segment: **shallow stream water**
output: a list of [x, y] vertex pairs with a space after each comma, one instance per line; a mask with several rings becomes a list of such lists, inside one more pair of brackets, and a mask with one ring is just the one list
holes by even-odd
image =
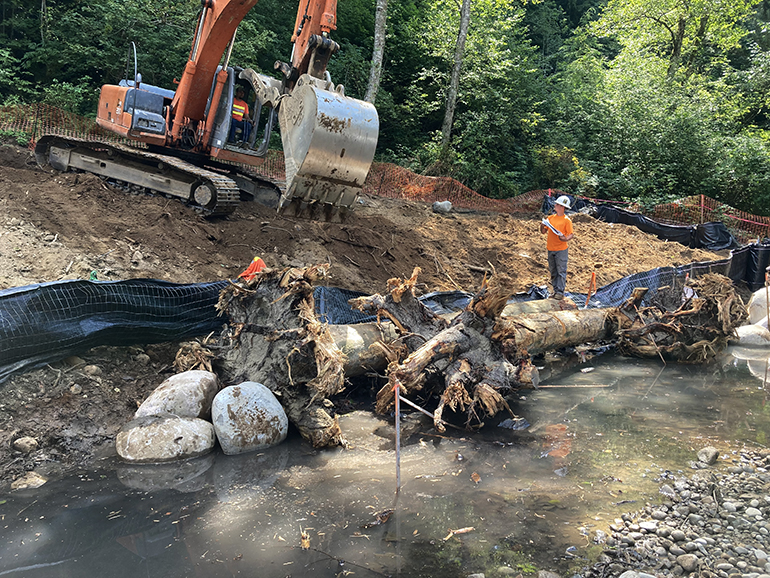
[[689, 475], [698, 450], [709, 445], [719, 448], [722, 468], [744, 444], [766, 444], [770, 423], [766, 353], [736, 348], [708, 367], [675, 365], [604, 355], [576, 364], [559, 375], [546, 376], [543, 388], [519, 393], [512, 409], [531, 424], [524, 431], [495, 426], [503, 415], [474, 435], [451, 429], [444, 436], [419, 434], [404, 442], [400, 457], [401, 490], [395, 500], [396, 468], [392, 421], [360, 411], [340, 418], [351, 447], [317, 452], [296, 437], [269, 451], [230, 457], [217, 453], [181, 464], [132, 467], [109, 458], [75, 476], [52, 481], [37, 489], [0, 494], [0, 576], [47, 577], [320, 577], [461, 577], [481, 572], [488, 578], [548, 569], [569, 577], [591, 562], [599, 549], [589, 538], [624, 513], [660, 500], [661, 477]]

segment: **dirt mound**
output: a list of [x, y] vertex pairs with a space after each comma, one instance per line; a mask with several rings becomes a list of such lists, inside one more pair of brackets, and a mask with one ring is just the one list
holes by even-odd
[[[543, 236], [538, 231], [539, 215], [512, 215], [493, 213], [470, 213], [434, 214], [429, 205], [375, 197], [364, 197], [342, 224], [276, 215], [275, 211], [255, 203], [244, 203], [231, 217], [207, 219], [175, 200], [145, 195], [134, 195], [113, 189], [94, 176], [38, 169], [29, 151], [8, 145], [0, 147], [0, 208], [0, 288], [71, 278], [86, 278], [95, 270], [99, 279], [154, 278], [177, 282], [201, 282], [234, 277], [258, 254], [270, 267], [301, 266], [329, 262], [331, 267], [330, 285], [372, 293], [384, 291], [388, 278], [410, 276], [415, 265], [422, 269], [420, 280], [426, 290], [476, 289], [486, 270], [506, 271], [514, 276], [520, 289], [547, 283], [548, 275]], [[568, 289], [585, 292], [592, 272], [596, 271], [598, 287], [630, 274], [658, 267], [719, 258], [715, 254], [661, 241], [627, 225], [601, 223], [587, 216], [575, 216], [575, 240], [571, 243]]]
[[[5, 144], [0, 150], [0, 289], [63, 279], [86, 278], [94, 271], [100, 280], [154, 278], [182, 283], [234, 278], [259, 254], [271, 268], [331, 263], [329, 285], [371, 293], [384, 291], [388, 278], [410, 276], [415, 266], [423, 269], [419, 279], [423, 291], [460, 289], [470, 291], [477, 289], [486, 271], [508, 272], [520, 291], [549, 281], [544, 238], [539, 232], [540, 215], [457, 212], [446, 215], [433, 214], [430, 205], [365, 196], [342, 224], [279, 216], [275, 211], [254, 203], [245, 203], [228, 218], [206, 219], [178, 201], [161, 197], [134, 195], [110, 188], [96, 176], [40, 170], [28, 150]], [[174, 344], [140, 348], [96, 348], [76, 360], [17, 376], [4, 384], [0, 413], [0, 464], [5, 473], [0, 483], [7, 483], [46, 462], [73, 464], [88, 458], [102, 444], [109, 452], [117, 428], [130, 419], [136, 407], [172, 370]], [[603, 223], [583, 215], [575, 217], [575, 238], [571, 243], [567, 290], [586, 291], [593, 271], [599, 286], [650, 268], [717, 259], [720, 255], [658, 240], [630, 226]], [[26, 435], [38, 438], [41, 449], [25, 457], [11, 449], [11, 441]]]

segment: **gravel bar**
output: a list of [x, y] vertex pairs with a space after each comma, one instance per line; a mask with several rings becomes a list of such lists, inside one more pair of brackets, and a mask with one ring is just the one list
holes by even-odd
[[666, 471], [658, 479], [663, 500], [657, 505], [647, 504], [643, 510], [622, 515], [609, 526], [610, 533], [597, 529], [591, 537], [594, 543], [605, 545], [599, 561], [583, 573], [584, 578], [641, 578], [695, 575], [707, 578], [770, 578], [770, 450], [746, 450], [736, 453], [726, 470], [718, 472], [711, 466], [717, 462], [718, 452], [713, 448], [704, 448], [698, 454], [699, 460], [690, 465], [699, 470], [692, 475], [678, 477]]

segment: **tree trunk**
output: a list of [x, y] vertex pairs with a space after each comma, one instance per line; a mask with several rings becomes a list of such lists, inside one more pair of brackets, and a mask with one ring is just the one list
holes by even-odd
[[376, 5], [373, 54], [369, 80], [364, 100], [373, 104], [375, 103], [380, 82], [384, 52], [386, 35], [387, 9], [387, 0], [377, 0]]
[[606, 339], [612, 334], [611, 310], [603, 309], [592, 309], [588, 310], [558, 311], [547, 313], [524, 314], [508, 319], [502, 319], [496, 324], [492, 339], [500, 343], [504, 351], [512, 355], [535, 355], [569, 346]]
[[455, 49], [454, 60], [451, 76], [450, 84], [448, 88], [446, 109], [442, 127], [442, 150], [449, 146], [454, 115], [459, 88], [460, 76], [463, 60], [464, 48], [470, 23], [470, 16], [471, 0], [463, 0], [461, 10], [459, 31]]
[[674, 312], [652, 307], [637, 309], [648, 289], [638, 288], [621, 307], [606, 309], [548, 311], [505, 317], [501, 316], [516, 285], [504, 274], [487, 280], [465, 309], [449, 322], [431, 312], [413, 295], [419, 269], [407, 280], [391, 280], [388, 294], [351, 299], [352, 308], [372, 312], [392, 323], [329, 327], [317, 321], [313, 296], [313, 283], [326, 275], [328, 264], [304, 269], [264, 270], [253, 281], [233, 283], [221, 293], [217, 309], [228, 314], [220, 359], [226, 383], [250, 380], [261, 382], [277, 395], [290, 420], [315, 448], [342, 444], [344, 440], [329, 399], [344, 390], [346, 377], [387, 367], [387, 381], [378, 393], [375, 410], [382, 413], [391, 409], [397, 390], [403, 398], [420, 391], [423, 399], [439, 399], [433, 414], [435, 429], [444, 431], [446, 409], [466, 413], [466, 429], [503, 410], [513, 415], [503, 396], [519, 388], [536, 386], [539, 378], [530, 356], [537, 353], [620, 337], [620, 350], [637, 355], [652, 355], [692, 362], [705, 360], [726, 344], [726, 338], [748, 315], [728, 278], [709, 274], [688, 283], [697, 294]]
[[513, 317], [524, 314], [533, 313], [540, 313], [552, 311], [573, 311], [578, 309], [577, 305], [572, 301], [567, 299], [560, 300], [550, 299], [539, 299], [537, 300], [510, 303], [506, 305], [501, 314], [502, 317]]
[[669, 67], [666, 75], [672, 80], [678, 70], [681, 60], [681, 53], [687, 24], [686, 19], [682, 17], [678, 20], [676, 32], [672, 34], [672, 50]]

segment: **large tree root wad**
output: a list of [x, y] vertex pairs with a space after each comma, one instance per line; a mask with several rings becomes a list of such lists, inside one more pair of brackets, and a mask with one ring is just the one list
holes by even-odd
[[633, 326], [618, 332], [617, 349], [623, 354], [641, 357], [660, 357], [667, 361], [698, 364], [713, 360], [727, 345], [729, 339], [748, 316], [745, 306], [728, 278], [717, 274], [708, 274], [688, 282], [687, 286], [695, 292], [674, 311], [667, 311], [658, 307], [651, 307], [640, 309]]
[[[468, 413], [467, 427], [472, 421], [481, 422], [483, 415], [493, 415], [502, 409], [510, 410], [501, 392], [507, 392], [519, 384], [516, 377], [521, 374], [530, 385], [537, 372], [530, 363], [521, 363], [519, 368], [510, 363], [498, 345], [491, 340], [496, 320], [503, 310], [514, 289], [513, 281], [503, 274], [486, 281], [464, 311], [450, 322], [450, 326], [437, 332], [435, 328], [441, 324], [419, 309], [425, 307], [415, 298], [412, 290], [416, 279], [416, 271], [410, 280], [391, 284], [391, 294], [385, 297], [378, 295], [351, 300], [352, 307], [397, 319], [396, 326], [412, 336], [418, 331], [430, 331], [426, 324], [432, 324], [433, 336], [421, 344], [399, 363], [391, 363], [388, 370], [388, 381], [377, 394], [376, 410], [383, 414], [393, 406], [397, 389], [408, 396], [424, 388], [430, 369], [438, 369], [434, 373], [443, 373], [445, 385], [434, 414], [434, 424], [439, 431], [444, 431], [443, 413], [446, 406], [455, 411], [464, 411]], [[408, 303], [406, 315], [402, 317], [399, 303]]]
[[223, 369], [230, 381], [251, 380], [261, 382], [278, 396], [290, 420], [314, 447], [328, 447], [343, 443], [342, 433], [336, 419], [329, 412], [331, 404], [326, 397], [342, 391], [344, 387], [346, 357], [339, 349], [327, 328], [316, 319], [313, 296], [313, 284], [326, 276], [328, 264], [304, 269], [290, 269], [279, 271], [265, 269], [249, 283], [239, 282], [223, 290], [217, 307], [219, 311], [228, 315], [229, 323], [222, 337], [224, 342], [229, 344], [222, 357]]

